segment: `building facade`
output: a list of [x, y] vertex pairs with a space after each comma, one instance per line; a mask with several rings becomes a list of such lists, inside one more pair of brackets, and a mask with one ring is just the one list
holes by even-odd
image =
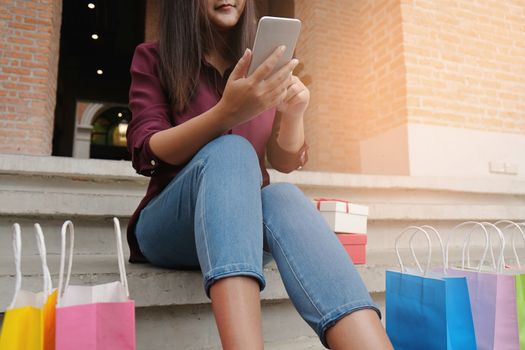
[[[525, 224], [525, 6], [523, 0], [255, 0], [261, 14], [301, 18], [302, 30], [296, 53], [302, 63], [296, 72], [311, 90], [311, 101], [305, 117], [306, 138], [310, 146], [309, 161], [303, 170], [287, 175], [270, 170], [272, 180], [295, 183], [309, 198], [340, 198], [369, 206], [367, 264], [357, 268], [374, 300], [383, 307], [385, 298], [384, 270], [398, 264], [393, 249], [397, 235], [408, 225], [430, 224], [444, 235], [456, 234], [450, 259], [461, 257], [461, 232], [452, 230], [459, 222], [511, 220]], [[33, 223], [40, 222], [45, 232], [50, 267], [55, 279], [61, 247], [58, 234], [65, 218], [75, 221], [75, 257], [80, 269], [75, 269], [71, 283], [92, 284], [117, 280], [111, 217], [119, 217], [124, 227], [145, 192], [149, 179], [136, 174], [129, 163], [88, 158], [127, 159], [122, 132], [128, 119], [129, 66], [134, 47], [142, 41], [155, 41], [160, 0], [0, 0], [0, 258], [0, 321], [9, 303], [15, 283], [11, 258], [11, 224], [19, 221], [24, 233], [24, 256], [38, 251], [32, 239]], [[208, 298], [203, 294], [201, 274], [127, 263], [128, 281], [136, 304], [137, 349], [220, 349]], [[269, 287], [261, 294], [266, 349], [322, 349], [314, 334], [294, 311], [274, 265], [265, 269]], [[37, 258], [23, 263], [25, 285], [40, 289], [42, 279]], [[426, 242], [415, 243], [426, 252]]]
[[[371, 174], [523, 177], [525, 170], [525, 49], [525, 3], [517, 1], [351, 0], [292, 0], [286, 1], [258, 1], [264, 13], [298, 17], [304, 23], [296, 54], [303, 64], [300, 75], [306, 79], [313, 98], [305, 119], [307, 139], [311, 147], [307, 170]], [[0, 3], [0, 153], [53, 155], [53, 134], [55, 117], [62, 0], [27, 1], [7, 0]], [[155, 41], [158, 6], [157, 0], [147, 0], [144, 10], [144, 41]], [[69, 137], [90, 143], [90, 120], [77, 110], [66, 118], [75, 120], [75, 133]], [[116, 101], [94, 101], [103, 104], [114, 105]], [[72, 155], [78, 156], [86, 152], [72, 150]]]

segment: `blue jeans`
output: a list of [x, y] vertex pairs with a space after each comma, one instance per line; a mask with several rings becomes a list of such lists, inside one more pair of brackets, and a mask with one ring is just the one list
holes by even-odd
[[165, 189], [142, 210], [136, 229], [136, 234], [142, 253], [153, 264], [170, 268], [185, 269], [200, 268], [203, 275], [205, 292], [209, 297], [210, 286], [219, 279], [231, 276], [250, 276], [257, 280], [262, 291], [265, 285], [263, 270], [263, 252], [274, 258], [286, 289], [292, 302], [300, 314], [319, 336], [323, 345], [327, 346], [324, 332], [338, 320], [353, 311], [364, 309], [373, 309], [380, 314], [350, 259], [336, 237], [310, 200], [294, 185], [286, 183], [275, 183], [261, 189], [262, 178], [257, 156], [251, 144], [241, 136], [225, 135], [213, 140], [203, 147]]

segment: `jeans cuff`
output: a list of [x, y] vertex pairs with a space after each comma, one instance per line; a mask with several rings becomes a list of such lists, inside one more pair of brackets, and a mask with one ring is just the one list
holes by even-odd
[[204, 275], [204, 287], [207, 297], [210, 298], [210, 289], [212, 284], [218, 280], [223, 278], [237, 276], [246, 276], [253, 277], [258, 281], [261, 292], [265, 288], [266, 282], [263, 274], [261, 269], [258, 269], [251, 265], [247, 264], [231, 264], [220, 267], [215, 268]]
[[368, 300], [362, 300], [346, 304], [332, 311], [327, 314], [322, 318], [316, 331], [319, 337], [322, 344], [328, 349], [329, 347], [326, 338], [326, 331], [331, 327], [335, 325], [335, 323], [344, 317], [354, 312], [359, 311], [365, 309], [371, 309], [375, 311], [380, 319], [382, 318], [381, 313], [377, 305], [373, 303]]

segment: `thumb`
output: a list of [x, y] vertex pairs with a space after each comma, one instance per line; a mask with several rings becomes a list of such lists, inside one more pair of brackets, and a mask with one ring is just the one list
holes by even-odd
[[239, 60], [230, 75], [230, 79], [237, 80], [245, 77], [248, 71], [251, 60], [252, 55], [251, 54], [251, 50], [247, 48], [243, 55]]

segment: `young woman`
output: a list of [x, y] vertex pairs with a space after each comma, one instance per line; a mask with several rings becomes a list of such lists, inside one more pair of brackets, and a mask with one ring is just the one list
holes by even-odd
[[309, 102], [309, 91], [292, 72], [298, 61], [294, 59], [274, 74], [270, 74], [284, 50], [279, 47], [251, 76], [245, 77], [252, 56], [247, 48], [252, 46], [256, 24], [254, 0], [164, 0], [161, 9], [159, 43], [138, 45], [131, 66], [130, 108], [133, 116], [128, 128], [128, 145], [136, 172], [151, 177], [147, 193], [130, 221], [128, 233], [132, 262], [147, 261], [160, 266], [181, 269], [201, 268], [203, 275], [205, 293], [210, 297], [223, 349], [263, 349], [259, 292], [264, 288], [263, 255], [275, 259], [290, 298], [300, 314], [319, 336], [323, 344], [334, 349], [387, 349], [391, 346], [378, 317], [379, 313], [346, 253], [308, 198], [295, 186], [285, 183], [270, 184], [265, 165], [265, 155], [274, 168], [285, 173], [301, 167], [307, 161], [302, 119]]

